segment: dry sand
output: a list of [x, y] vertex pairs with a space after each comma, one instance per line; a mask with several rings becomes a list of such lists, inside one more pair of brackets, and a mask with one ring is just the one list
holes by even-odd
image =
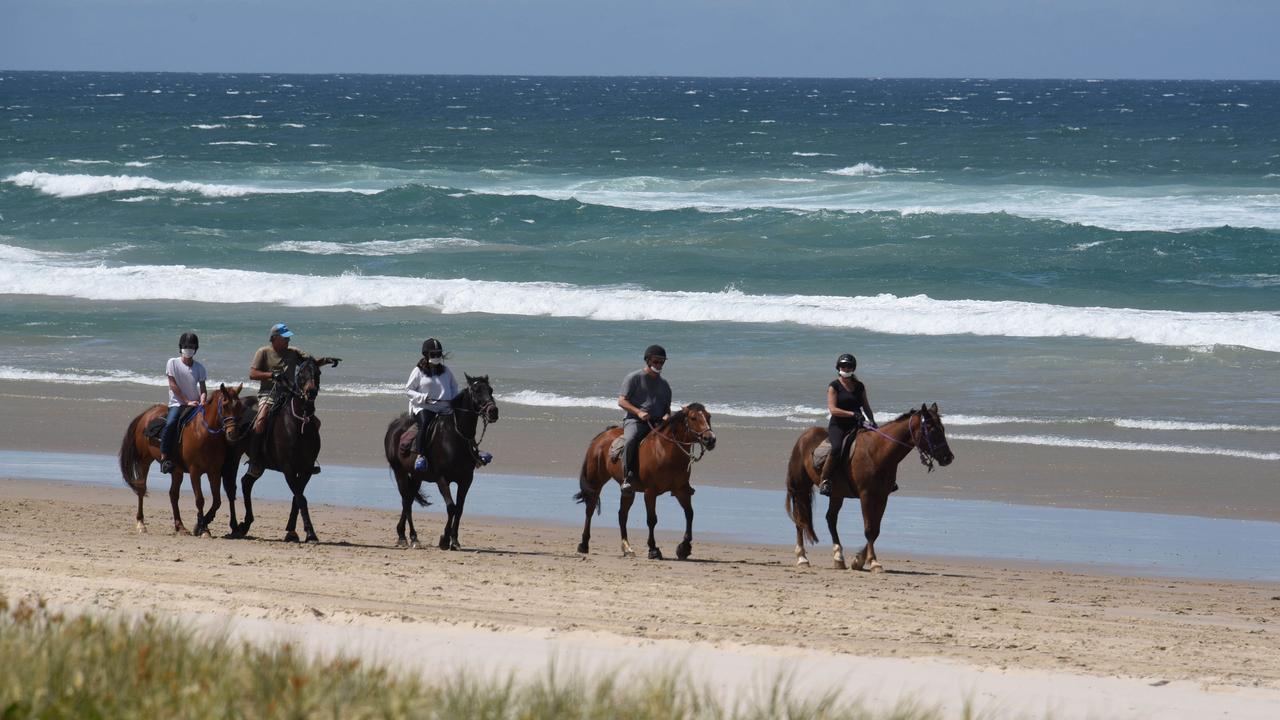
[[[280, 543], [287, 508], [275, 502], [257, 504], [256, 539], [243, 541], [181, 537], [161, 532], [164, 500], [152, 498], [153, 534], [133, 533], [133, 496], [123, 488], [0, 479], [0, 590], [12, 596], [31, 594], [74, 608], [158, 612], [228, 626], [239, 635], [294, 638], [315, 649], [371, 654], [429, 672], [467, 667], [539, 672], [552, 656], [593, 669], [622, 668], [625, 673], [681, 665], [730, 694], [766, 683], [791, 667], [801, 691], [841, 688], [879, 708], [905, 697], [957, 711], [966, 699], [1007, 714], [1052, 712], [1054, 717], [1280, 717], [1280, 585], [1102, 576], [1004, 563], [887, 558], [887, 574], [793, 567], [790, 548], [698, 543], [694, 562], [621, 559], [612, 533], [602, 527], [589, 558], [576, 555], [577, 528], [466, 521], [461, 552], [394, 549], [394, 512], [312, 506], [323, 544], [303, 546]], [[419, 515], [424, 538], [438, 533], [442, 517], [438, 507]]]

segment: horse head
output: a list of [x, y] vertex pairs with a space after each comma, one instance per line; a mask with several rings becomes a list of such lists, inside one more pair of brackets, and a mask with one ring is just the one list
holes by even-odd
[[[717, 439], [711, 425], [711, 415], [701, 403], [691, 403], [683, 408], [680, 413], [684, 415], [684, 426], [693, 439], [708, 450], [713, 450], [716, 444]], [[672, 420], [676, 419], [673, 415]]]
[[475, 410], [479, 416], [483, 417], [486, 423], [493, 423], [498, 421], [499, 411], [493, 395], [493, 391], [487, 375], [473, 377], [464, 373], [468, 391]]
[[320, 379], [321, 373], [317, 361], [310, 357], [304, 357], [296, 366], [294, 370], [294, 391], [309, 403], [314, 403], [320, 389]]
[[917, 436], [913, 439], [923, 455], [933, 458], [940, 465], [945, 467], [954, 461], [954, 455], [949, 447], [938, 407], [935, 402], [931, 407], [922, 404], [918, 412], [919, 424]]
[[215, 393], [217, 400], [215, 423], [220, 424], [229, 442], [235, 443], [240, 439], [237, 420], [245, 407], [239, 396], [244, 386], [242, 383], [233, 388], [229, 388], [224, 384], [220, 384], [218, 391]]

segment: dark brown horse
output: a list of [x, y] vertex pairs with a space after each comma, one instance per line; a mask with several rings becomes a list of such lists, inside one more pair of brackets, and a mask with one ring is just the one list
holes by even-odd
[[[845, 465], [834, 473], [826, 518], [833, 543], [833, 565], [840, 570], [846, 568], [843, 550], [837, 530], [838, 515], [846, 497], [856, 496], [860, 500], [866, 544], [857, 554], [853, 563], [854, 569], [861, 570], [868, 561], [871, 572], [883, 571], [874, 550], [889, 493], [896, 489], [897, 466], [913, 449], [918, 451], [921, 461], [931, 471], [935, 460], [941, 466], [948, 466], [955, 458], [948, 445], [938, 408], [936, 404], [903, 414], [878, 428], [861, 431]], [[793, 448], [788, 466], [786, 508], [796, 527], [796, 556], [798, 565], [810, 565], [804, 547], [805, 541], [817, 543], [812, 518], [813, 488], [820, 483], [820, 473], [813, 466], [812, 451], [828, 438], [826, 428], [813, 427], [803, 432]]]
[[[423, 481], [435, 482], [446, 504], [447, 520], [438, 542], [439, 548], [445, 550], [461, 550], [458, 536], [460, 521], [479, 458], [478, 442], [476, 438], [477, 425], [482, 421], [485, 427], [498, 420], [499, 413], [487, 375], [477, 377], [465, 376], [467, 387], [451, 401], [452, 413], [438, 417], [430, 430], [426, 450], [428, 468], [420, 472], [413, 469], [415, 453], [400, 453], [401, 440], [406, 431], [415, 427], [416, 419], [406, 412], [391, 422], [384, 437], [384, 452], [402, 499], [402, 512], [397, 528], [397, 547], [419, 548], [420, 544], [412, 519], [412, 506], [415, 501], [424, 506], [429, 504], [421, 489]], [[450, 492], [450, 483], [457, 483], [457, 501]], [[409, 536], [404, 533], [408, 524]]]
[[[221, 385], [205, 405], [197, 410], [199, 414], [180, 430], [181, 436], [173, 441], [179, 452], [174, 461], [170, 492], [175, 532], [185, 534], [187, 530], [182, 522], [178, 505], [179, 491], [184, 471], [190, 475], [192, 488], [195, 495], [198, 520], [193, 535], [207, 534], [209, 525], [221, 504], [220, 474], [229, 445], [238, 439], [235, 421], [243, 406], [238, 394], [244, 385], [232, 388]], [[123, 437], [119, 454], [119, 465], [124, 481], [138, 496], [136, 526], [139, 532], [146, 532], [143, 510], [143, 499], [147, 491], [147, 479], [152, 463], [160, 460], [160, 444], [145, 434], [147, 426], [154, 420], [164, 418], [168, 410], [162, 403], [149, 408], [131, 421]], [[204, 513], [204, 497], [200, 481], [201, 474], [209, 477], [213, 501], [208, 513]]]
[[[309, 515], [305, 491], [311, 477], [318, 469], [315, 464], [321, 448], [320, 421], [315, 414], [315, 402], [320, 389], [320, 369], [315, 358], [307, 357], [286, 371], [276, 383], [277, 401], [274, 419], [270, 420], [261, 438], [248, 429], [240, 442], [234, 445], [223, 467], [222, 479], [228, 495], [231, 532], [227, 537], [242, 538], [246, 536], [253, 522], [251, 494], [257, 478], [246, 472], [240, 480], [245, 508], [244, 523], [237, 523], [235, 505], [235, 479], [240, 458], [251, 449], [251, 443], [260, 443], [264, 469], [280, 471], [293, 495], [291, 510], [284, 541], [297, 543], [301, 539], [296, 531], [298, 516], [302, 517], [306, 542], [319, 542]], [[259, 398], [249, 398], [241, 417], [241, 427], [249, 426]]]
[[[662, 559], [662, 554], [655, 542], [654, 531], [657, 522], [656, 500], [659, 495], [669, 492], [677, 499], [685, 513], [686, 528], [683, 540], [677, 547], [677, 559], [685, 560], [691, 555], [693, 512], [691, 498], [695, 491], [690, 482], [692, 463], [701, 458], [702, 453], [715, 447], [716, 437], [711, 427], [711, 415], [700, 403], [691, 403], [654, 428], [639, 445], [639, 485], [644, 494], [647, 515], [649, 559]], [[584, 554], [589, 552], [591, 516], [600, 510], [600, 491], [610, 479], [620, 482], [623, 476], [622, 457], [610, 458], [611, 445], [624, 431], [614, 425], [592, 438], [585, 456], [580, 475], [580, 491], [573, 498], [585, 506], [585, 524], [578, 552]], [[628, 540], [627, 517], [635, 496], [635, 492], [626, 492], [622, 494], [618, 516], [623, 557], [635, 557]]]

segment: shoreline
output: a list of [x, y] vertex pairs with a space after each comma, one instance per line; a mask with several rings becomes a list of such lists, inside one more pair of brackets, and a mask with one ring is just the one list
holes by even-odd
[[[957, 462], [928, 474], [912, 454], [898, 466], [902, 497], [978, 500], [1052, 507], [1126, 511], [1280, 522], [1280, 494], [1274, 493], [1276, 462], [1232, 457], [1167, 454], [1124, 450], [1083, 449], [952, 440]], [[0, 416], [0, 449], [115, 454], [129, 420], [161, 395], [153, 388], [118, 386], [68, 387], [52, 383], [0, 381], [0, 400], [7, 408]], [[607, 425], [618, 422], [616, 412], [591, 409], [544, 409], [508, 403], [485, 439], [485, 448], [497, 456], [490, 473], [576, 479], [587, 441]], [[693, 469], [693, 484], [781, 490], [790, 448], [805, 426], [783, 427], [741, 418], [713, 418], [720, 445]], [[404, 410], [398, 398], [322, 397], [317, 415], [323, 420], [321, 463], [383, 469], [381, 441], [387, 424]], [[118, 472], [114, 467], [102, 469], [107, 475]]]

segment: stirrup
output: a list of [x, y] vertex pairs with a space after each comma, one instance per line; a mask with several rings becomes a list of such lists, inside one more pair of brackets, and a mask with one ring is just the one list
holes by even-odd
[[174, 464], [172, 460], [166, 458], [160, 461], [160, 471], [165, 474], [171, 474], [174, 469]]
[[491, 463], [493, 459], [493, 455], [485, 451], [478, 451], [478, 458], [481, 465], [487, 465]]
[[413, 467], [415, 471], [425, 471], [427, 468], [427, 461], [424, 455], [419, 455], [415, 460]]
[[825, 478], [820, 483], [818, 491], [820, 495], [825, 496], [830, 496], [831, 490], [831, 482], [830, 478]]

